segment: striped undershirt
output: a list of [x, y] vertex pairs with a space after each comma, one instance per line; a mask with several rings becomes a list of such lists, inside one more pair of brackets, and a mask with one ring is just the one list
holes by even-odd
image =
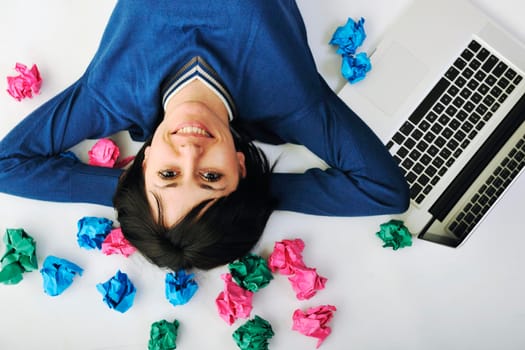
[[224, 104], [228, 112], [229, 120], [232, 121], [235, 115], [235, 107], [231, 96], [225, 87], [220, 82], [218, 75], [199, 55], [193, 58], [168, 81], [162, 91], [162, 103], [164, 111], [170, 99], [179, 91], [192, 81], [198, 79], [207, 85], [221, 100]]

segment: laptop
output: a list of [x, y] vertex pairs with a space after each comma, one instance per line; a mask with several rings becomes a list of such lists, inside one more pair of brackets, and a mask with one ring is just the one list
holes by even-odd
[[452, 247], [459, 247], [476, 229], [499, 200], [523, 172], [525, 161], [525, 47], [468, 0], [414, 0], [386, 32], [370, 55], [372, 68], [366, 79], [354, 85], [346, 84], [338, 95], [362, 117], [383, 141], [402, 170], [411, 188], [411, 206], [401, 218], [409, 230], [422, 239]]

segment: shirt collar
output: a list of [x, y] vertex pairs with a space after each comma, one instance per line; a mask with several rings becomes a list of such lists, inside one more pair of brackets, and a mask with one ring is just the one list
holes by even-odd
[[199, 79], [207, 85], [221, 100], [224, 104], [228, 112], [230, 122], [235, 118], [235, 107], [231, 96], [225, 87], [221, 83], [218, 75], [199, 55], [193, 58], [186, 64], [165, 84], [165, 88], [162, 89], [162, 103], [164, 111], [170, 99], [179, 91], [188, 84], [195, 79]]

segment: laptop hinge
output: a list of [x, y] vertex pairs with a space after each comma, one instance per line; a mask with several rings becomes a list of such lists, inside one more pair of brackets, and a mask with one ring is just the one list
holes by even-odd
[[443, 221], [450, 211], [461, 198], [467, 190], [512, 135], [525, 120], [525, 95], [522, 95], [519, 101], [510, 111], [465, 166], [432, 206], [429, 211], [437, 220]]

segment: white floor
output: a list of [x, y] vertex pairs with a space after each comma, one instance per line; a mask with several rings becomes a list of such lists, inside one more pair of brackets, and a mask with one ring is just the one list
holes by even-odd
[[[267, 256], [276, 240], [300, 237], [305, 241], [305, 262], [329, 279], [325, 289], [309, 301], [298, 301], [285, 277], [279, 276], [267, 287], [254, 295], [254, 313], [269, 321], [276, 333], [270, 342], [270, 349], [315, 349], [316, 340], [291, 330], [293, 310], [333, 303], [338, 309], [331, 323], [333, 332], [320, 349], [414, 349], [525, 349], [525, 301], [524, 247], [525, 233], [522, 222], [525, 181], [523, 177], [467, 243], [456, 250], [417, 240], [412, 247], [396, 251], [381, 248], [382, 242], [374, 236], [380, 224], [390, 217], [354, 218], [334, 218], [316, 217], [277, 211], [271, 218], [263, 238], [256, 248], [257, 253]], [[0, 194], [0, 235], [8, 228], [22, 227], [36, 239], [40, 266], [46, 256], [52, 254], [71, 260], [86, 270], [63, 295], [53, 298], [43, 294], [41, 277], [38, 272], [28, 273], [20, 284], [12, 286], [0, 285], [0, 348], [8, 350], [27, 349], [146, 349], [151, 322], [178, 319], [180, 323], [177, 349], [236, 349], [230, 334], [244, 321], [228, 326], [218, 315], [213, 302], [223, 286], [219, 275], [226, 271], [226, 267], [196, 274], [200, 289], [188, 305], [173, 307], [164, 297], [164, 272], [148, 263], [137, 254], [128, 259], [80, 249], [76, 243], [77, 221], [84, 216], [114, 217], [113, 209], [91, 205], [44, 203]], [[84, 70], [96, 48], [114, 1], [75, 2], [64, 0], [20, 0], [0, 3], [0, 76], [12, 75], [15, 62], [38, 63], [45, 82], [40, 96], [19, 103], [0, 90], [0, 138], [29, 112], [75, 80]], [[345, 84], [339, 73], [339, 58], [327, 43], [336, 27], [345, 23], [347, 17], [365, 17], [368, 37], [363, 49], [370, 50], [391, 21], [411, 0], [326, 0], [322, 1], [300, 0], [312, 47], [320, 71], [336, 91]], [[121, 314], [105, 307], [94, 285], [108, 279], [119, 269], [127, 273], [137, 288], [135, 303], [128, 312]], [[525, 43], [525, 26], [522, 19], [525, 5], [520, 0], [475, 0]], [[93, 142], [86, 142], [75, 150], [85, 159], [85, 152]], [[290, 168], [305, 166], [296, 158], [289, 155]], [[137, 145], [120, 145], [124, 153], [131, 153]], [[295, 147], [273, 150], [277, 152], [296, 152]], [[301, 152], [304, 161], [313, 159]], [[119, 135], [117, 140], [124, 142], [125, 136]]]

